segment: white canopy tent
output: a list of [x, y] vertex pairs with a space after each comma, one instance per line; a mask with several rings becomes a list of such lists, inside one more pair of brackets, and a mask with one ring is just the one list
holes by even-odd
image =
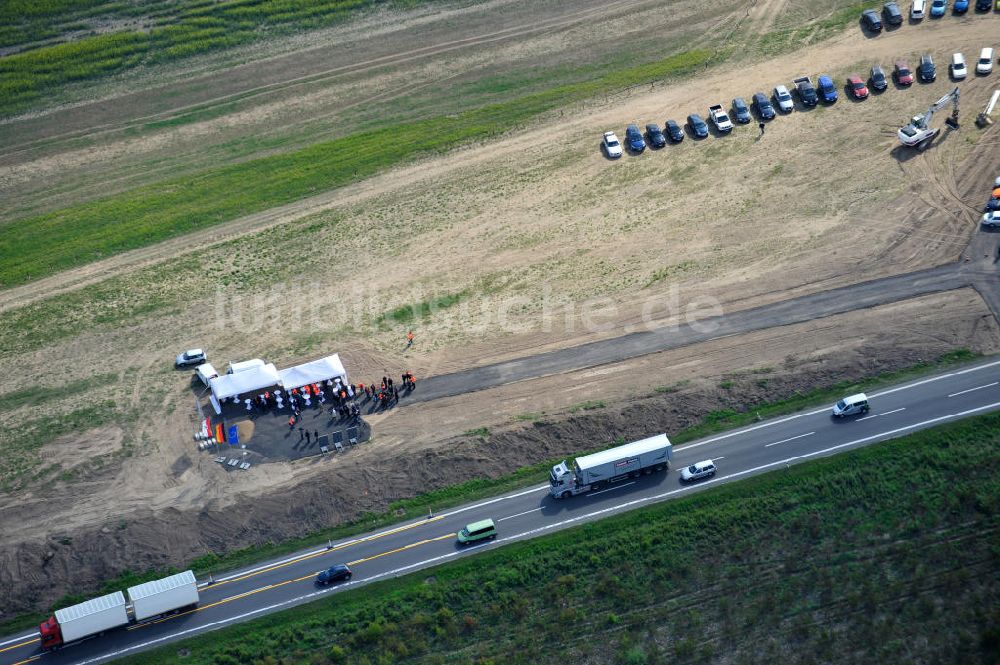
[[221, 413], [219, 402], [231, 397], [260, 390], [266, 388], [280, 385], [281, 378], [275, 366], [271, 363], [231, 374], [227, 374], [213, 378], [209, 383], [212, 393], [212, 403], [217, 413]]
[[339, 377], [346, 382], [347, 375], [337, 353], [330, 356], [279, 371], [282, 386], [287, 390], [300, 387], [308, 384], [319, 383]]

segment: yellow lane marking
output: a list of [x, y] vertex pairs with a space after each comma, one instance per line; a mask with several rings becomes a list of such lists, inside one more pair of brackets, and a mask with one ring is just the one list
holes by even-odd
[[32, 662], [32, 661], [36, 660], [42, 656], [39, 655], [35, 655], [25, 660], [19, 661], [15, 663], [12, 664], [14, 665], [23, 665], [26, 663]]
[[354, 565], [366, 562], [392, 554], [407, 550], [418, 546], [450, 538], [454, 538], [454, 534], [450, 533], [438, 537], [427, 539], [406, 545], [402, 547], [350, 562], [348, 565]]
[[5, 647], [6, 648], [0, 648], [0, 653], [11, 650], [19, 648], [27, 645], [35, 643], [40, 641], [39, 636], [21, 643]]
[[397, 534], [407, 530], [443, 519], [443, 516], [435, 516], [420, 522], [403, 526], [371, 536], [339, 544], [330, 549], [323, 550], [262, 569], [254, 571], [245, 575], [216, 583], [204, 588], [207, 590], [214, 589], [230, 583], [244, 580], [257, 575], [275, 570], [338, 550], [391, 535]]

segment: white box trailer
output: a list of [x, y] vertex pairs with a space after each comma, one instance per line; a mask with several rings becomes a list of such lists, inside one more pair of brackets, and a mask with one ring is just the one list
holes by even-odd
[[199, 595], [197, 581], [192, 571], [188, 570], [181, 573], [128, 588], [127, 593], [132, 606], [132, 611], [135, 622], [166, 613], [183, 607], [196, 605], [199, 601]]
[[56, 645], [80, 639], [114, 628], [129, 624], [126, 599], [120, 590], [116, 592], [55, 611], [54, 622], [50, 619], [49, 631], [42, 633], [43, 648], [47, 641]]
[[598, 489], [608, 484], [646, 473], [663, 471], [669, 468], [669, 461], [672, 457], [672, 445], [665, 433], [574, 459], [572, 468], [564, 461], [554, 466], [550, 474], [550, 493], [553, 497], [564, 498]]

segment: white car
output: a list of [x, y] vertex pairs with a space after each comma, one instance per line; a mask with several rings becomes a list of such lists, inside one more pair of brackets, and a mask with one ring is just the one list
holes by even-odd
[[794, 102], [787, 88], [783, 85], [779, 85], [774, 88], [774, 98], [780, 110], [785, 113], [791, 112], [794, 108]]
[[614, 131], [604, 132], [602, 144], [604, 151], [609, 158], [618, 158], [622, 156], [623, 152], [622, 146]]
[[206, 355], [202, 349], [191, 349], [177, 356], [175, 363], [175, 367], [186, 367], [200, 365], [206, 362]]
[[976, 73], [982, 75], [987, 75], [992, 72], [994, 51], [992, 47], [987, 47], [982, 49], [976, 67]]
[[913, 0], [911, 8], [910, 17], [913, 20], [922, 20], [925, 15], [925, 8], [926, 4], [925, 0]]
[[966, 78], [967, 74], [967, 69], [963, 53], [954, 53], [950, 65], [951, 75], [954, 80], [960, 80]]
[[715, 475], [716, 471], [716, 467], [712, 460], [703, 460], [681, 470], [680, 474], [681, 480], [686, 482], [711, 477]]
[[1000, 228], [1000, 211], [990, 211], [983, 215], [981, 222], [984, 227], [995, 228]]

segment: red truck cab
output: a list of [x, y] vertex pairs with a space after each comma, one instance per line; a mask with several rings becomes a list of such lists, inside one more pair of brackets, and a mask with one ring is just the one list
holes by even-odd
[[55, 616], [51, 616], [49, 619], [39, 625], [40, 640], [42, 649], [47, 650], [57, 648], [63, 644], [63, 640], [61, 630]]

